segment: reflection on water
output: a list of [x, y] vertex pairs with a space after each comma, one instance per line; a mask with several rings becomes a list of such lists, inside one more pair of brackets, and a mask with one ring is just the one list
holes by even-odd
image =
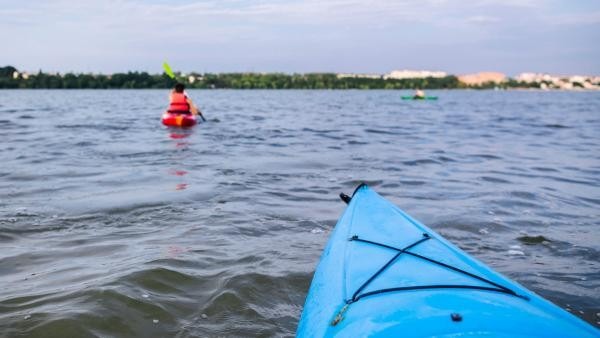
[[209, 122], [184, 130], [165, 128], [158, 119], [164, 108], [164, 91], [145, 90], [87, 91], [3, 91], [0, 95], [0, 285], [0, 330], [4, 336], [136, 336], [144, 337], [293, 336], [311, 277], [329, 233], [345, 206], [337, 197], [339, 192], [350, 193], [363, 180], [387, 198], [476, 257], [589, 322], [599, 322], [600, 241], [598, 236], [600, 197], [600, 93], [575, 92], [487, 91], [442, 91], [430, 93], [440, 99], [426, 102], [401, 101], [401, 91], [198, 91], [193, 93]]
[[176, 170], [174, 169], [169, 171], [170, 174], [176, 176], [183, 176], [187, 174], [188, 172], [184, 170]]
[[[173, 162], [178, 166], [183, 166], [184, 164], [185, 153], [178, 153], [183, 151], [188, 150], [192, 143], [188, 141], [180, 141], [183, 139], [187, 139], [192, 134], [194, 129], [185, 128], [169, 128], [169, 137], [173, 140], [175, 140], [174, 145], [174, 153], [172, 156]], [[177, 176], [181, 177], [186, 175], [188, 171], [181, 169], [172, 169], [167, 172], [171, 175]], [[178, 191], [187, 189], [189, 184], [189, 183], [182, 181], [176, 184], [175, 189]]]

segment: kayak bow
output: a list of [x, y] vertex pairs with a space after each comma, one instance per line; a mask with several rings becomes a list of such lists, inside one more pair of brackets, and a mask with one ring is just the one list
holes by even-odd
[[333, 336], [352, 337], [456, 337], [470, 336], [519, 337], [600, 337], [600, 331], [585, 322], [498, 273], [470, 256], [427, 227], [415, 220], [365, 185], [360, 185], [351, 197], [341, 195], [349, 204], [331, 234], [313, 278], [297, 331], [297, 337], [329, 337]]

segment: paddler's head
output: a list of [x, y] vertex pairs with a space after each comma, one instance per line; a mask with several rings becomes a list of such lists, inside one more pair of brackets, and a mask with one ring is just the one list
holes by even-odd
[[177, 83], [174, 88], [174, 91], [178, 93], [183, 93], [185, 89], [185, 86], [181, 83]]

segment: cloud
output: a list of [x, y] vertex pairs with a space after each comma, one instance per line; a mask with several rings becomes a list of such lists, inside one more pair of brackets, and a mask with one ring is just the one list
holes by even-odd
[[499, 18], [495, 17], [480, 15], [476, 16], [473, 16], [466, 19], [467, 22], [478, 24], [492, 24], [497, 23], [501, 21]]
[[101, 25], [127, 25], [146, 24], [149, 31], [155, 26], [172, 25], [177, 27], [202, 20], [219, 25], [218, 20], [224, 20], [228, 23], [236, 20], [257, 23], [273, 24], [277, 23], [315, 25], [333, 25], [346, 24], [367, 26], [376, 23], [434, 23], [450, 16], [457, 18], [466, 18], [471, 12], [473, 23], [487, 16], [482, 14], [472, 15], [473, 8], [479, 10], [496, 6], [509, 7], [531, 7], [539, 4], [539, 0], [481, 0], [462, 2], [443, 0], [406, 0], [400, 1], [378, 0], [297, 0], [238, 1], [227, 0], [179, 1], [104, 0], [75, 1], [59, 0], [49, 2], [30, 0], [28, 5], [6, 9], [0, 9], [0, 16], [28, 18], [28, 22], [47, 22], [52, 18], [59, 24], [68, 22], [89, 23], [97, 23]]
[[499, 6], [519, 8], [535, 8], [539, 9], [543, 7], [548, 3], [544, 0], [476, 0], [473, 5], [478, 6]]
[[[345, 70], [352, 71], [350, 65], [355, 64], [368, 72], [367, 61], [381, 68], [395, 68], [394, 62], [402, 63], [410, 55], [420, 67], [426, 67], [424, 60], [439, 60], [431, 66], [437, 68], [444, 64], [440, 50], [469, 50], [475, 57], [480, 50], [489, 59], [501, 52], [535, 53], [532, 49], [523, 48], [532, 41], [551, 41], [551, 45], [576, 46], [576, 41], [569, 36], [571, 28], [560, 34], [547, 34], [558, 25], [570, 25], [581, 33], [583, 25], [597, 25], [600, 21], [600, 7], [589, 0], [581, 0], [586, 6], [566, 0], [472, 0], [468, 1], [450, 0], [171, 0], [56, 0], [52, 1], [32, 0], [21, 2], [0, 0], [0, 38], [14, 48], [3, 52], [3, 58], [17, 65], [16, 60], [28, 68], [83, 69], [130, 69], [151, 68], [162, 56], [187, 62], [193, 70], [193, 64], [214, 65], [222, 69], [252, 67], [266, 69], [276, 63], [283, 65], [303, 65], [304, 70], [313, 67], [334, 69], [340, 64], [348, 65]], [[586, 47], [596, 54], [599, 47]], [[461, 62], [459, 55], [450, 62]]]
[[597, 12], [593, 12], [570, 14], [563, 14], [550, 17], [548, 21], [555, 24], [572, 25], [600, 25], [600, 11], [595, 11]]

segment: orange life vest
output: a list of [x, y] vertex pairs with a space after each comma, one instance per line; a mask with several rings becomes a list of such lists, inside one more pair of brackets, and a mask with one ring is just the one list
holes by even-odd
[[187, 101], [187, 98], [185, 94], [181, 93], [173, 92], [171, 95], [170, 99], [171, 99], [168, 110], [169, 113], [190, 114], [190, 107]]

